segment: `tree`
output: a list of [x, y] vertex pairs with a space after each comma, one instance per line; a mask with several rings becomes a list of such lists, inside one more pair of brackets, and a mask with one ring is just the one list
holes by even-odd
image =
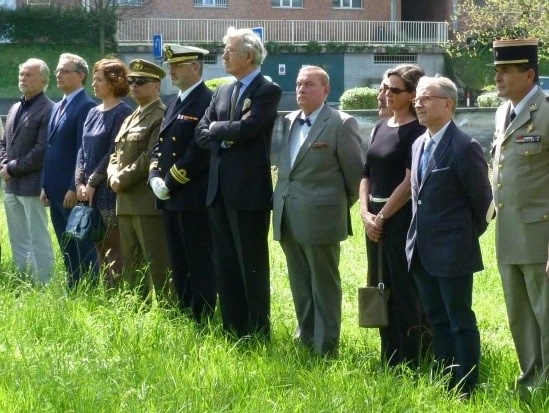
[[547, 54], [549, 43], [549, 26], [546, 19], [549, 14], [549, 2], [545, 0], [485, 0], [481, 2], [477, 0], [459, 0], [456, 9], [454, 18], [458, 21], [459, 27], [455, 34], [456, 43], [463, 45], [467, 44], [473, 48], [477, 47], [491, 47], [493, 39], [504, 38], [536, 37], [540, 40], [540, 54]]

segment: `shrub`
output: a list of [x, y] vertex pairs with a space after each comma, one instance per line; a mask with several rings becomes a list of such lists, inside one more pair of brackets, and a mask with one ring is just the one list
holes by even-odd
[[206, 86], [211, 90], [214, 91], [221, 85], [230, 83], [234, 81], [234, 79], [229, 76], [226, 77], [216, 78], [215, 78], [205, 81]]
[[340, 98], [340, 110], [376, 109], [377, 107], [377, 100], [378, 90], [366, 87], [357, 87], [345, 91]]
[[480, 107], [497, 107], [501, 105], [504, 101], [505, 99], [501, 98], [497, 96], [497, 92], [493, 91], [489, 91], [491, 92], [485, 92], [478, 96], [477, 101], [477, 106]]

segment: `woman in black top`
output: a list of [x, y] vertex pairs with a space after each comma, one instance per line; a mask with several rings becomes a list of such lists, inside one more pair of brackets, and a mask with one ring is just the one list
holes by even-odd
[[366, 241], [370, 279], [373, 284], [377, 286], [378, 272], [378, 248], [382, 248], [382, 256], [383, 280], [386, 287], [391, 288], [388, 303], [389, 317], [389, 326], [380, 329], [382, 360], [392, 367], [400, 363], [408, 363], [415, 367], [419, 361], [422, 338], [421, 307], [416, 291], [413, 279], [409, 274], [405, 252], [406, 237], [411, 218], [410, 184], [411, 148], [414, 141], [425, 132], [425, 127], [419, 124], [412, 104], [418, 79], [425, 74], [422, 69], [414, 65], [400, 65], [386, 72], [382, 85], [381, 98], [385, 98], [387, 106], [391, 111], [391, 117], [380, 120], [374, 128], [367, 153], [360, 189], [360, 205], [361, 215], [366, 231]]

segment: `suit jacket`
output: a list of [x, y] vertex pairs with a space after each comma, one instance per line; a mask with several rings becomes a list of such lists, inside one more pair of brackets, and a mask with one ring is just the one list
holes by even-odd
[[549, 242], [549, 97], [540, 89], [531, 98], [523, 109], [507, 127], [507, 121], [511, 103], [506, 101], [496, 112], [494, 141], [492, 146], [493, 168], [493, 187], [494, 199], [497, 210], [496, 221], [496, 243], [497, 259], [500, 264], [530, 264], [547, 262], [547, 246]]
[[111, 155], [107, 172], [109, 183], [112, 176], [117, 176], [120, 182], [121, 190], [117, 193], [116, 210], [117, 215], [157, 215], [161, 213], [155, 208], [155, 197], [148, 185], [148, 177], [150, 162], [150, 156], [158, 141], [159, 130], [164, 113], [165, 107], [161, 100], [157, 99], [146, 107], [141, 113], [139, 108], [124, 121], [115, 140], [115, 152]]
[[75, 191], [75, 170], [77, 154], [81, 145], [84, 122], [90, 109], [96, 104], [82, 88], [66, 107], [58, 122], [54, 124], [61, 102], [56, 103], [53, 107], [48, 126], [48, 135], [46, 152], [42, 177], [42, 185], [48, 198], [62, 199], [68, 190]]
[[166, 210], [193, 210], [205, 208], [209, 169], [210, 152], [198, 146], [194, 139], [195, 130], [198, 123], [209, 105], [213, 94], [202, 81], [180, 104], [176, 97], [167, 107], [164, 118], [160, 127], [159, 140], [152, 154], [149, 180], [154, 177], [161, 177], [170, 191], [170, 199], [165, 201], [156, 199], [157, 207]]
[[[204, 116], [198, 124], [196, 132], [196, 141], [202, 147], [210, 150], [211, 154], [207, 201], [207, 206], [211, 205], [217, 193], [221, 192], [226, 207], [239, 210], [255, 210], [270, 209], [272, 205], [272, 182], [270, 166], [270, 151], [272, 130], [277, 116], [277, 106], [281, 98], [281, 90], [279, 86], [258, 74], [244, 91], [237, 103], [232, 122], [230, 118], [230, 104], [234, 84], [222, 85], [215, 91], [211, 102]], [[231, 141], [233, 145], [228, 148], [221, 148], [222, 141]], [[215, 122], [210, 131], [210, 123]]]
[[0, 167], [7, 165], [8, 171], [12, 178], [5, 183], [5, 191], [19, 196], [40, 196], [42, 169], [45, 155], [48, 124], [54, 102], [42, 93], [30, 107], [26, 113], [22, 115], [17, 126], [14, 125], [15, 117], [21, 106], [21, 102], [15, 103], [8, 112], [4, 134], [0, 144]]
[[451, 121], [435, 150], [426, 171], [423, 181], [419, 184], [418, 173], [424, 142], [427, 132], [416, 140], [412, 147], [412, 159], [411, 180], [413, 216], [407, 237], [406, 254], [410, 266], [414, 252], [418, 253], [424, 267], [432, 275], [446, 277], [470, 274], [483, 269], [479, 238], [488, 226], [487, 215], [492, 199], [487, 164], [481, 147], [478, 142], [462, 131]]
[[290, 219], [294, 237], [299, 243], [316, 244], [325, 244], [339, 242], [352, 233], [349, 209], [357, 201], [364, 159], [357, 121], [351, 116], [333, 109], [324, 104], [297, 155], [293, 167], [290, 166], [290, 156], [289, 141], [291, 129], [296, 126], [296, 119], [302, 111], [295, 111], [285, 117], [283, 124], [283, 137], [279, 155], [278, 178], [273, 198], [273, 224], [274, 238], [280, 241], [283, 212], [287, 207], [287, 215]]

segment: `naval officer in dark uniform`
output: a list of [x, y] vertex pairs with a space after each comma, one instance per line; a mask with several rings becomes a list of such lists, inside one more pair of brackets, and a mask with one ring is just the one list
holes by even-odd
[[180, 308], [198, 322], [212, 314], [216, 303], [216, 293], [206, 201], [206, 196], [209, 170], [210, 152], [197, 146], [194, 140], [195, 128], [211, 101], [212, 93], [206, 86], [202, 78], [204, 56], [209, 52], [196, 47], [166, 44], [163, 49], [173, 85], [180, 89], [178, 96], [168, 104], [160, 130], [159, 141], [152, 155], [149, 177], [149, 183], [157, 198], [157, 207], [163, 210], [166, 238], [172, 270], [173, 281]]

